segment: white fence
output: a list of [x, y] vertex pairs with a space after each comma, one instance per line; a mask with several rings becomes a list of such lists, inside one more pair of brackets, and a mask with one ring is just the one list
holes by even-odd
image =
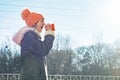
[[[97, 76], [83, 75], [49, 75], [48, 78], [50, 80], [120, 80], [120, 76]], [[0, 74], [0, 80], [19, 80], [19, 74]]]

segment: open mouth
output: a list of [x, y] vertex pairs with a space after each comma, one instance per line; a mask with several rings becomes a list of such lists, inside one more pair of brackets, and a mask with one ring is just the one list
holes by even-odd
[[40, 28], [43, 29], [43, 27]]

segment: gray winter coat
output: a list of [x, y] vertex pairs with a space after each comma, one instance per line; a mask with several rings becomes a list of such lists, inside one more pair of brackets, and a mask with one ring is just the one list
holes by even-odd
[[42, 40], [41, 42], [41, 39], [35, 32], [30, 30], [31, 31], [26, 32], [22, 40], [20, 46], [21, 44], [21, 55], [22, 67], [20, 75], [20, 80], [47, 80], [46, 69], [45, 70], [46, 65], [46, 61], [45, 56], [48, 55], [48, 54], [52, 47], [54, 38], [52, 35], [46, 35], [43, 42]]

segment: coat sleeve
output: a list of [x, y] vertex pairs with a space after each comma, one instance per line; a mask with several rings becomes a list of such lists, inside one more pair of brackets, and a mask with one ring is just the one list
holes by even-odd
[[48, 54], [52, 47], [54, 39], [54, 36], [50, 35], [46, 35], [44, 39], [44, 41], [40, 41], [42, 40], [32, 31], [27, 32], [24, 36], [24, 41], [23, 39], [24, 44], [23, 45], [25, 44], [29, 51], [31, 51], [31, 52], [41, 56], [46, 56]]

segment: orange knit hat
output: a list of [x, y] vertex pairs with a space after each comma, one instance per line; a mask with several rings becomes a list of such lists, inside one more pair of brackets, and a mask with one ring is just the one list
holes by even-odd
[[34, 12], [30, 12], [29, 9], [24, 9], [21, 14], [23, 20], [25, 20], [26, 24], [31, 27], [41, 19], [44, 19], [44, 17], [40, 14]]

